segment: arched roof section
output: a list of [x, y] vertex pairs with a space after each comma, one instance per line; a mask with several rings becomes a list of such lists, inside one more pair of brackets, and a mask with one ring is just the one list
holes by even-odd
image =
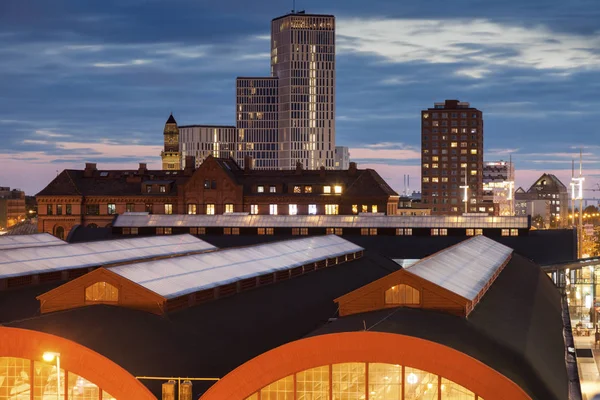
[[43, 352], [50, 351], [60, 353], [61, 367], [83, 377], [118, 399], [139, 400], [157, 400], [150, 391], [139, 381], [124, 369], [107, 358], [87, 348], [72, 341], [56, 336], [40, 332], [16, 328], [0, 327], [0, 357], [14, 357], [41, 361]]
[[365, 331], [361, 332], [348, 332], [315, 336], [288, 343], [265, 353], [245, 363], [228, 374], [213, 386], [202, 396], [201, 400], [244, 399], [268, 385], [288, 375], [308, 369], [324, 365], [351, 362], [373, 362], [405, 365], [442, 376], [467, 388], [485, 399], [506, 398], [517, 400], [531, 399], [518, 385], [503, 375], [472, 357], [444, 345], [409, 336], [378, 332]]

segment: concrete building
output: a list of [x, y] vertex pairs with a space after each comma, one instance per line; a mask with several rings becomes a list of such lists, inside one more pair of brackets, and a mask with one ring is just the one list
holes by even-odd
[[167, 121], [163, 132], [164, 140], [164, 149], [161, 153], [162, 165], [162, 170], [179, 170], [181, 163], [181, 157], [179, 139], [179, 133], [177, 123], [172, 114], [171, 114]]
[[9, 228], [25, 219], [26, 218], [25, 193], [17, 189], [10, 190], [10, 187], [0, 187], [0, 228], [4, 229]]
[[334, 169], [339, 169], [343, 170], [349, 168], [350, 158], [349, 148], [345, 146], [335, 146], [335, 152], [334, 156], [335, 158]]
[[279, 137], [278, 112], [279, 114], [278, 78], [274, 77], [261, 78], [243, 77], [238, 77], [236, 81], [236, 125], [239, 145], [237, 149], [236, 161], [243, 168], [246, 156], [250, 156], [254, 163], [253, 168], [258, 169], [280, 169], [279, 163], [281, 147]]
[[[422, 133], [422, 179], [421, 188], [423, 204], [430, 206], [433, 214], [459, 215], [465, 212], [470, 213], [493, 213], [494, 208], [483, 202], [483, 117], [481, 111], [470, 106], [469, 102], [461, 102], [457, 100], [447, 100], [442, 103], [435, 103], [434, 107], [421, 111]], [[464, 201], [465, 187], [467, 187], [467, 196], [468, 204], [465, 211]]]
[[484, 162], [483, 171], [483, 201], [498, 204], [499, 215], [506, 216], [514, 215], [514, 192], [515, 174], [514, 163], [500, 160], [501, 161], [490, 161]]
[[323, 166], [329, 169], [334, 169], [335, 130], [335, 17], [331, 15], [306, 14], [302, 11], [289, 14], [273, 19], [271, 23], [271, 76], [279, 78], [279, 117], [280, 169], [293, 169], [299, 161], [308, 169], [317, 169]]
[[515, 210], [518, 215], [530, 215], [534, 220], [534, 226], [537, 215], [541, 218], [540, 225], [547, 227], [554, 228], [565, 227], [568, 223], [568, 192], [566, 187], [554, 174], [544, 174], [526, 191], [522, 188], [518, 188], [515, 192]]
[[200, 166], [208, 156], [220, 158], [236, 158], [237, 138], [236, 127], [232, 126], [216, 125], [188, 125], [179, 127], [179, 137], [181, 157], [181, 164], [179, 169], [186, 169], [185, 162], [188, 157], [194, 157], [196, 168]]

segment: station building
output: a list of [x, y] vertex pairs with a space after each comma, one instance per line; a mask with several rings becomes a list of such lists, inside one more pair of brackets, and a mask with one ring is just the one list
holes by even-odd
[[[44, 350], [62, 353], [61, 390], [65, 399], [160, 399], [162, 382], [143, 377], [193, 377], [218, 379], [193, 383], [193, 398], [205, 400], [330, 399], [554, 399], [577, 398], [578, 381], [574, 355], [569, 352], [568, 308], [550, 278], [533, 262], [507, 246], [480, 234], [415, 260], [395, 259], [380, 253], [372, 243], [359, 244], [361, 239], [380, 240], [385, 237], [320, 235], [256, 242], [269, 236], [223, 235], [205, 238], [231, 242], [226, 249], [194, 236], [193, 249], [177, 249], [176, 241], [190, 238], [190, 234], [110, 240], [85, 244], [117, 249], [128, 242], [154, 240], [170, 241], [161, 255], [114, 256], [105, 260], [107, 252], [96, 249], [93, 262], [71, 263], [69, 269], [88, 269], [72, 279], [8, 288], [0, 292], [0, 358], [0, 397], [21, 390], [23, 398], [38, 399], [56, 392], [56, 370], [40, 359]], [[45, 247], [71, 252], [79, 243]], [[5, 264], [9, 255], [24, 249], [0, 250], [0, 258]], [[81, 388], [87, 389], [88, 397], [80, 397]]]

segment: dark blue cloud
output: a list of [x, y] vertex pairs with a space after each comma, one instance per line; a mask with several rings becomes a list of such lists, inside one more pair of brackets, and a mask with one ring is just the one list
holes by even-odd
[[[164, 120], [172, 110], [180, 124], [234, 124], [235, 76], [269, 75], [269, 41], [260, 37], [269, 34], [270, 19], [290, 11], [293, 1], [268, 0], [252, 2], [237, 0], [214, 2], [191, 0], [115, 0], [93, 1], [65, 0], [4, 0], [0, 4], [0, 132], [3, 153], [39, 152], [56, 157], [57, 164], [65, 154], [82, 163], [87, 155], [103, 162], [124, 162], [128, 159], [107, 156], [86, 147], [68, 151], [55, 144], [63, 142], [94, 143], [105, 140], [121, 144], [161, 145]], [[486, 31], [472, 31], [472, 39], [460, 45], [471, 56], [441, 63], [416, 57], [399, 62], [374, 54], [340, 51], [337, 57], [337, 143], [361, 148], [378, 143], [398, 143], [418, 149], [420, 145], [419, 111], [449, 97], [467, 101], [485, 112], [485, 149], [511, 149], [520, 169], [569, 169], [568, 157], [561, 153], [577, 151], [570, 147], [597, 144], [599, 133], [596, 128], [599, 115], [600, 69], [591, 67], [534, 68], [529, 65], [503, 65], [503, 59], [519, 59], [519, 47], [482, 40], [491, 34]], [[482, 20], [497, 24], [504, 29], [534, 30], [542, 27], [549, 34], [538, 41], [557, 47], [566, 42], [558, 35], [570, 35], [573, 50], [580, 45], [583, 54], [600, 56], [600, 47], [588, 46], [600, 37], [600, 4], [595, 0], [542, 0], [493, 2], [472, 0], [415, 2], [346, 0], [342, 2], [298, 0], [296, 6], [311, 12], [336, 14], [340, 23], [351, 18], [395, 18], [399, 21], [421, 19], [439, 21], [435, 28], [443, 32], [449, 22]], [[423, 47], [414, 40], [428, 32], [413, 31], [414, 38], [398, 35], [390, 43], [420, 52]], [[590, 150], [588, 169], [600, 169], [600, 148]], [[390, 165], [416, 165], [418, 160], [387, 160], [363, 159], [365, 163], [385, 162]], [[361, 39], [337, 37], [346, 46], [360, 46]]]

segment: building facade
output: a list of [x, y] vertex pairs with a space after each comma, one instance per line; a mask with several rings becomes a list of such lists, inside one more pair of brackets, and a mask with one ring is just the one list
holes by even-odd
[[65, 170], [37, 195], [38, 206], [38, 231], [65, 237], [75, 225], [98, 227], [112, 226], [115, 217], [126, 212], [147, 212], [151, 214], [203, 214], [210, 215], [240, 213], [252, 215], [356, 215], [360, 213], [379, 214], [396, 214], [398, 206], [398, 194], [372, 169], [357, 169], [356, 164], [351, 164], [349, 170], [305, 170], [299, 163], [295, 170], [281, 171], [254, 170], [250, 166], [253, 162], [247, 158], [245, 168], [240, 168], [233, 159], [221, 159], [210, 156], [195, 170], [193, 157], [187, 156], [186, 169], [175, 171], [149, 171], [143, 163], [137, 170], [99, 171], [95, 164], [87, 163], [85, 170]]
[[557, 228], [566, 227], [568, 224], [568, 208], [569, 206], [568, 193], [566, 186], [553, 174], [544, 174], [526, 191], [519, 187], [515, 192], [516, 210], [519, 215], [530, 215], [534, 226]]
[[[422, 139], [422, 181], [421, 188], [423, 204], [430, 206], [433, 214], [453, 214], [485, 212], [490, 212], [490, 207], [483, 203], [483, 115], [481, 111], [475, 108], [471, 107], [469, 103], [456, 100], [447, 100], [442, 103], [435, 103], [434, 107], [421, 111]], [[465, 188], [467, 192], [465, 199]]]
[[11, 190], [10, 187], [0, 187], [0, 228], [5, 229], [9, 228], [22, 221], [27, 218], [25, 199], [25, 193], [17, 189]]
[[335, 131], [335, 17], [331, 15], [320, 15], [297, 12], [273, 19], [271, 23], [271, 75], [279, 79], [279, 130], [281, 146], [280, 161], [280, 169], [292, 169], [299, 161], [308, 169], [317, 169], [323, 166], [329, 169], [334, 168]]
[[195, 167], [197, 167], [209, 156], [220, 158], [236, 157], [237, 139], [237, 134], [235, 126], [213, 125], [187, 125], [179, 127], [179, 136], [181, 159], [180, 169], [185, 169], [188, 157], [193, 157], [195, 161]]
[[507, 162], [501, 160], [499, 161], [490, 161], [484, 162], [483, 171], [483, 188], [484, 192], [483, 199], [486, 202], [491, 202], [497, 204], [499, 209], [499, 215], [504, 216], [509, 216], [514, 215], [515, 211], [514, 202], [514, 194], [515, 170], [512, 161]]
[[340, 169], [344, 170], [349, 168], [350, 158], [349, 148], [345, 146], [336, 146], [334, 155], [335, 159], [334, 166], [335, 169]]
[[179, 139], [179, 132], [177, 123], [172, 114], [171, 114], [167, 121], [163, 132], [164, 142], [164, 149], [161, 153], [162, 165], [162, 170], [176, 170], [180, 169], [181, 161], [181, 157]]
[[278, 117], [279, 109], [278, 84], [278, 77], [260, 77], [256, 78], [246, 77], [238, 77], [236, 81], [236, 125], [239, 145], [237, 150], [236, 160], [240, 166], [244, 168], [244, 161], [247, 156], [251, 157], [254, 162], [253, 169], [279, 169], [280, 149]]

